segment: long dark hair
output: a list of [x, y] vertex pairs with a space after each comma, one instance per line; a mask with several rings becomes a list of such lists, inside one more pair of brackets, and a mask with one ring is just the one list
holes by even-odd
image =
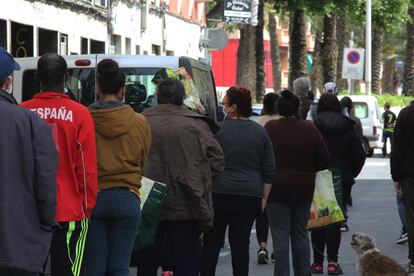
[[320, 98], [318, 102], [317, 111], [318, 114], [322, 112], [328, 111], [332, 111], [341, 113], [341, 107], [340, 103], [338, 99], [334, 94], [330, 93], [324, 93]]

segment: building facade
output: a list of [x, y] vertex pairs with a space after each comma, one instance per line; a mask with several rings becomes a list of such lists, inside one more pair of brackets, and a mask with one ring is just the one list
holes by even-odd
[[[219, 95], [223, 95], [230, 86], [236, 85], [237, 65], [237, 52], [240, 40], [239, 33], [237, 32], [229, 35], [230, 37], [228, 44], [223, 50], [217, 51], [211, 51], [212, 61], [212, 67], [215, 78], [215, 81]], [[277, 30], [281, 67], [282, 82], [280, 87], [285, 88], [288, 88], [289, 62], [289, 31], [288, 20], [282, 20], [277, 17]], [[264, 30], [264, 66], [266, 91], [273, 91], [273, 85], [270, 37], [266, 29]], [[315, 41], [315, 35], [310, 32], [310, 25], [308, 25], [306, 39], [308, 55], [308, 62], [312, 62], [310, 56], [314, 49]]]
[[10, 0], [5, 0], [0, 11], [0, 47], [4, 47], [16, 57], [23, 57], [38, 56], [48, 52], [54, 52], [62, 55], [93, 54], [103, 53], [110, 54], [173, 55], [183, 55], [198, 59], [204, 58], [204, 49], [200, 48], [200, 39], [203, 35], [205, 30], [205, 3], [201, 3], [197, 0], [150, 0], [144, 1], [134, 0]]

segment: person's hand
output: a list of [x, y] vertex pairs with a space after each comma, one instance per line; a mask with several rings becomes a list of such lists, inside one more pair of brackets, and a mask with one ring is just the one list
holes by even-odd
[[267, 199], [262, 199], [262, 207], [261, 205], [262, 209], [262, 211], [263, 213], [266, 207], [267, 201]]
[[195, 104], [196, 109], [199, 114], [206, 115], [206, 110], [204, 106], [196, 103]]
[[400, 196], [404, 195], [403, 194], [401, 187], [400, 182], [394, 182], [395, 190], [396, 193]]

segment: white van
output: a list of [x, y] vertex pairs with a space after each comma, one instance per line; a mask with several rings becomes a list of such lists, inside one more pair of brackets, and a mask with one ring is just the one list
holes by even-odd
[[348, 97], [352, 99], [354, 107], [353, 111], [354, 115], [360, 119], [362, 124], [363, 132], [363, 142], [368, 156], [372, 156], [375, 148], [383, 148], [382, 135], [383, 133], [381, 119], [381, 113], [377, 98], [373, 96], [363, 96], [353, 95]]
[[[217, 114], [218, 103], [213, 75], [210, 66], [199, 61], [186, 57], [160, 56], [136, 56], [114, 55], [73, 55], [64, 57], [68, 65], [68, 77], [66, 81], [66, 91], [71, 98], [87, 106], [96, 101], [97, 97], [95, 90], [96, 84], [96, 66], [99, 61], [108, 58], [115, 60], [126, 75], [126, 91], [125, 102], [133, 107], [135, 111], [141, 112], [147, 108], [156, 104], [154, 97], [156, 86], [152, 81], [156, 74], [166, 68], [177, 69], [183, 66], [191, 76], [195, 84], [198, 89], [201, 103], [204, 107], [206, 115], [216, 120]], [[38, 57], [30, 58], [16, 58], [22, 70], [14, 72], [13, 89], [13, 94], [18, 102], [26, 101], [32, 98], [34, 94], [39, 91], [39, 84], [35, 77], [35, 73], [37, 65]]]

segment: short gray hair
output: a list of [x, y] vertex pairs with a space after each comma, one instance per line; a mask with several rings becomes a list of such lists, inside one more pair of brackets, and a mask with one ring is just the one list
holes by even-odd
[[296, 78], [298, 79], [294, 80], [293, 85], [294, 94], [299, 97], [307, 97], [310, 87], [309, 81], [304, 77], [300, 77], [302, 78]]

